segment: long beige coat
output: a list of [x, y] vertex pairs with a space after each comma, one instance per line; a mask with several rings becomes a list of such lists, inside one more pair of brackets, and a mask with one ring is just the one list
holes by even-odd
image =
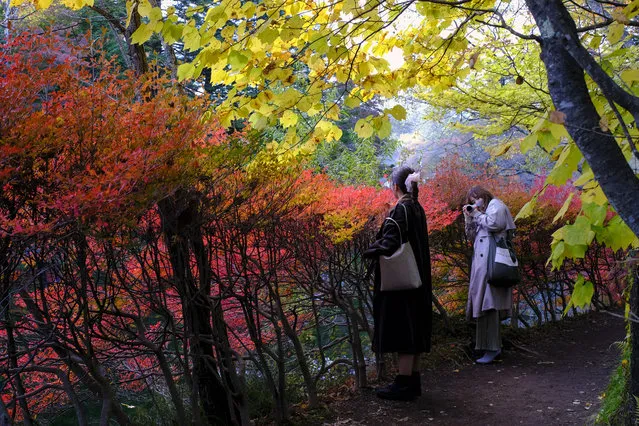
[[494, 288], [487, 283], [487, 263], [489, 247], [489, 241], [488, 236], [492, 233], [498, 239], [506, 236], [507, 230], [515, 229], [515, 225], [511, 214], [507, 206], [500, 199], [492, 199], [488, 205], [485, 213], [481, 213], [466, 218], [466, 232], [469, 240], [474, 240], [474, 250], [472, 262], [466, 314], [468, 319], [475, 318], [483, 315], [484, 311], [495, 309], [499, 311], [502, 319], [510, 315], [512, 304], [512, 288]]

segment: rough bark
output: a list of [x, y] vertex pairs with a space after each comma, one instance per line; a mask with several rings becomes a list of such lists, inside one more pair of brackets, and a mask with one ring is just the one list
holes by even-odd
[[557, 0], [545, 0], [543, 3], [545, 14], [543, 21], [537, 21], [543, 38], [550, 36], [561, 41], [565, 50], [596, 83], [607, 96], [627, 110], [631, 112], [635, 120], [639, 122], [639, 98], [626, 91], [613, 80], [581, 43], [574, 20], [562, 2]]
[[207, 424], [232, 424], [232, 418], [227, 399], [227, 394], [220, 377], [213, 345], [213, 331], [209, 299], [210, 293], [210, 285], [205, 283], [204, 288], [198, 284], [191, 270], [189, 242], [193, 227], [197, 226], [197, 206], [192, 201], [185, 204], [186, 195], [181, 193], [159, 203], [163, 230], [173, 271], [173, 279], [183, 305], [185, 325], [190, 341], [190, 349], [193, 365], [193, 378]]
[[[630, 325], [631, 356], [630, 363], [630, 387], [629, 404], [632, 408], [629, 414], [630, 420], [630, 424], [636, 425], [639, 420], [637, 417], [637, 411], [638, 409], [635, 397], [639, 397], [639, 356], [636, 355], [639, 354], [639, 322], [631, 320]], [[630, 292], [630, 307], [635, 319], [639, 318], [639, 265], [634, 264], [631, 270], [633, 275]]]
[[131, 39], [132, 34], [138, 29], [141, 23], [141, 18], [137, 10], [137, 4], [134, 4], [134, 9], [132, 12], [130, 25], [126, 29], [124, 34], [127, 42], [129, 56], [131, 60], [133, 68], [138, 74], [142, 74], [148, 71], [148, 63], [145, 51], [143, 45], [132, 44]]
[[[579, 49], [566, 41], [579, 41], [575, 24], [560, 0], [525, 0], [540, 30], [541, 34], [541, 57], [547, 71], [549, 91], [556, 109], [566, 114], [565, 124], [566, 128], [593, 171], [594, 175], [612, 206], [635, 234], [639, 237], [639, 212], [636, 201], [639, 197], [639, 181], [624, 156], [613, 135], [599, 126], [600, 118], [592, 102], [585, 80], [584, 71], [594, 71], [590, 68], [586, 69], [571, 54], [567, 48], [574, 50], [573, 54], [577, 55]], [[600, 88], [611, 90], [615, 100], [629, 109], [635, 107], [636, 101], [617, 92], [605, 79], [601, 78]], [[560, 22], [562, 31], [557, 28]]]

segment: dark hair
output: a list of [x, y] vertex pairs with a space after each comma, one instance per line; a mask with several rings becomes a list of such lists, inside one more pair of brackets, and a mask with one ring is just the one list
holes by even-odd
[[[400, 190], [405, 194], [409, 192], [407, 189], [405, 182], [409, 175], [415, 172], [415, 170], [411, 168], [406, 166], [402, 166], [393, 170], [392, 176], [392, 180], [393, 184], [397, 185]], [[410, 192], [413, 200], [416, 201], [418, 200], [418, 195], [419, 191], [417, 182], [412, 181], [411, 186], [411, 190]]]
[[471, 197], [477, 199], [481, 198], [484, 202], [484, 205], [487, 206], [494, 197], [492, 193], [485, 188], [481, 186], [477, 185], [472, 187], [468, 192], [467, 197], [467, 203], [472, 205]]

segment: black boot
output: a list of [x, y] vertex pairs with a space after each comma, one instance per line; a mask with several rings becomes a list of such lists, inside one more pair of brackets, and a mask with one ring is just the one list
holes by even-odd
[[414, 388], [412, 376], [397, 375], [393, 383], [388, 386], [377, 390], [376, 393], [377, 397], [382, 399], [404, 401], [409, 401], [415, 399], [417, 395]]
[[422, 395], [421, 386], [421, 377], [419, 372], [413, 372], [411, 376], [411, 385], [414, 392], [416, 396], [420, 396]]

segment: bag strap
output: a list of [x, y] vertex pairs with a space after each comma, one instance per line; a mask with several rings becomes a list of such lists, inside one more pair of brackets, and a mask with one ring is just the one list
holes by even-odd
[[398, 228], [400, 233], [400, 245], [403, 244], [401, 228], [397, 222], [392, 218], [391, 217], [387, 217], [386, 220], [389, 220], [396, 224]]
[[[402, 233], [400, 225], [391, 217], [390, 216], [386, 218], [386, 220], [390, 220], [397, 225], [398, 228], [400, 233], [400, 244], [403, 244]], [[406, 221], [407, 227], [408, 229], [408, 218], [407, 213], [406, 206], [402, 204], [399, 204], [404, 208]]]

